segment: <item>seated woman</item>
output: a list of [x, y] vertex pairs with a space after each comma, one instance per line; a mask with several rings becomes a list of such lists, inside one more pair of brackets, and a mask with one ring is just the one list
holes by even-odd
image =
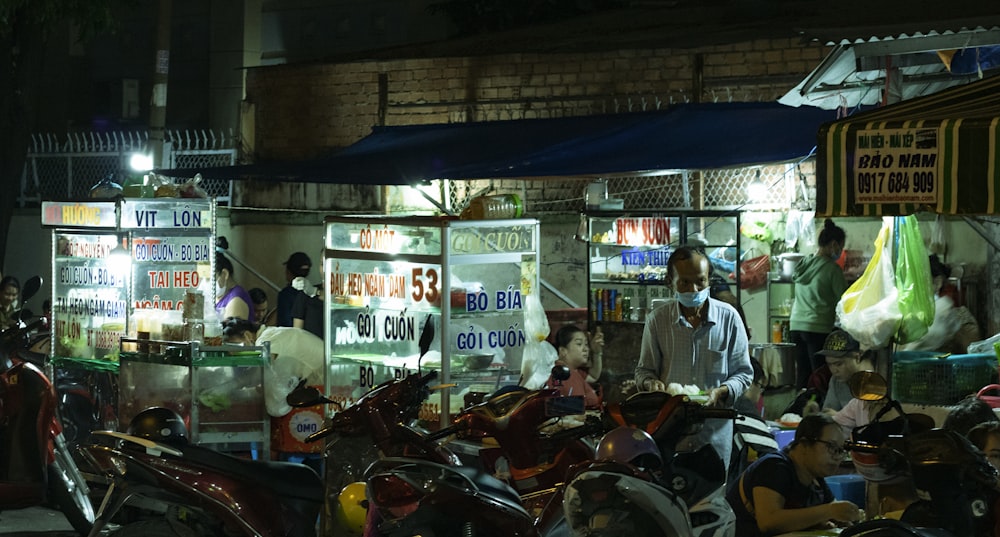
[[557, 365], [566, 365], [570, 370], [570, 378], [562, 381], [550, 377], [547, 385], [559, 389], [563, 395], [580, 395], [584, 396], [585, 407], [589, 409], [599, 409], [601, 405], [601, 397], [590, 384], [596, 383], [602, 372], [602, 354], [604, 342], [604, 336], [599, 327], [592, 338], [588, 337], [588, 333], [574, 325], [568, 325], [563, 327], [556, 333], [555, 340], [558, 356]]
[[752, 464], [728, 490], [727, 498], [737, 517], [736, 535], [758, 537], [814, 528], [826, 528], [859, 520], [861, 515], [859, 507], [849, 501], [836, 501], [823, 478], [835, 474], [845, 454], [843, 446], [845, 438], [841, 428], [826, 414], [815, 414], [804, 418], [797, 427], [794, 440], [782, 451], [765, 455]]

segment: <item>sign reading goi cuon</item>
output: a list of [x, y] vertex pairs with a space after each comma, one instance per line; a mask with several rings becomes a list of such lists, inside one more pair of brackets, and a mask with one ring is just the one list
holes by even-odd
[[938, 128], [902, 128], [898, 129], [870, 129], [857, 131], [852, 182], [856, 202], [866, 204], [910, 203], [925, 204], [937, 204], [940, 195], [941, 161], [939, 141], [941, 137]]

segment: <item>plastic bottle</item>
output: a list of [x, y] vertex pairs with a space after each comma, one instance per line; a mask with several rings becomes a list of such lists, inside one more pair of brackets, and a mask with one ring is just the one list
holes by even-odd
[[470, 201], [469, 205], [461, 213], [460, 218], [468, 220], [493, 219], [501, 219], [518, 218], [522, 216], [523, 212], [523, 205], [520, 197], [515, 194], [504, 194], [502, 195], [480, 196]]

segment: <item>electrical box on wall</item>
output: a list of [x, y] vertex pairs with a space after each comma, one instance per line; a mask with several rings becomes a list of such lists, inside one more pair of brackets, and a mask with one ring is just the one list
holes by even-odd
[[124, 119], [134, 119], [139, 117], [140, 110], [139, 101], [139, 83], [138, 79], [133, 79], [127, 78], [122, 80], [122, 106], [121, 117]]

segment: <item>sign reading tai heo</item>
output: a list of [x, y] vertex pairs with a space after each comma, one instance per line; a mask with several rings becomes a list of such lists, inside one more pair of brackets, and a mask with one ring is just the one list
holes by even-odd
[[875, 204], [904, 203], [933, 204], [938, 202], [940, 189], [940, 171], [939, 130], [935, 128], [904, 128], [900, 129], [883, 129], [859, 130], [857, 134], [853, 172], [853, 186], [856, 202], [862, 204], [870, 203]]

